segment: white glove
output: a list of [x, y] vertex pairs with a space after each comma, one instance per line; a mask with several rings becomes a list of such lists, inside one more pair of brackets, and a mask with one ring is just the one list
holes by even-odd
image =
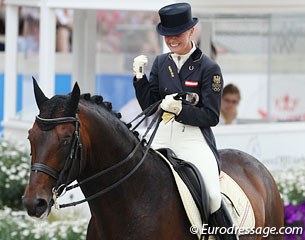
[[166, 95], [164, 99], [162, 101], [160, 105], [160, 106], [163, 110], [167, 112], [174, 113], [176, 116], [179, 115], [182, 109], [182, 101], [180, 100], [175, 100], [174, 97], [178, 94], [176, 93], [170, 95]]
[[133, 68], [134, 74], [135, 74], [137, 79], [141, 79], [145, 73], [144, 68], [144, 66], [146, 66], [148, 62], [147, 56], [143, 55], [140, 55], [135, 58], [134, 57]]

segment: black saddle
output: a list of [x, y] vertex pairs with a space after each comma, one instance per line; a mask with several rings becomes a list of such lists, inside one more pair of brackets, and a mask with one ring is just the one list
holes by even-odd
[[171, 149], [167, 148], [157, 149], [163, 156], [167, 158], [188, 188], [200, 212], [201, 218], [203, 222], [208, 223], [209, 216], [210, 210], [209, 212], [210, 207], [209, 198], [206, 189], [205, 185], [200, 172], [195, 165], [191, 163], [181, 159], [177, 158], [175, 154]]

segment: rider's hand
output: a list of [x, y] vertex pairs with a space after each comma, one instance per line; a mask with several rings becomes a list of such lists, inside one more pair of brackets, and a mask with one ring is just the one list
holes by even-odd
[[144, 68], [147, 65], [148, 61], [147, 56], [143, 55], [141, 55], [134, 58], [133, 66], [133, 70], [135, 75], [137, 79], [141, 79], [145, 73]]
[[160, 105], [160, 106], [163, 110], [167, 112], [174, 113], [176, 116], [179, 115], [182, 109], [182, 101], [180, 100], [175, 100], [174, 98], [177, 94], [176, 92], [175, 94], [167, 95], [165, 97], [162, 101]]

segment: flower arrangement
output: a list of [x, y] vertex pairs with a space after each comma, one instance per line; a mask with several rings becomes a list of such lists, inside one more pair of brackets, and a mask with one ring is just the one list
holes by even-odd
[[[285, 205], [284, 210], [285, 214], [284, 218], [285, 226], [298, 227], [303, 227], [305, 230], [305, 166], [300, 166], [297, 168], [290, 169], [280, 172], [274, 174], [275, 179], [277, 183], [278, 187]], [[302, 236], [290, 235], [286, 235], [285, 238], [287, 240], [294, 240], [305, 239], [305, 231], [304, 229]]]

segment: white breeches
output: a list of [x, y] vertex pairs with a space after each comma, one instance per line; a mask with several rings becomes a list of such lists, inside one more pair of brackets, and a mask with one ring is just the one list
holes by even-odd
[[221, 199], [219, 178], [218, 167], [216, 159], [213, 153], [207, 143], [199, 127], [185, 125], [175, 121], [176, 120], [172, 120], [166, 124], [162, 122], [160, 123], [159, 128], [153, 141], [152, 146], [154, 149], [161, 148], [169, 148], [174, 151], [178, 158], [191, 162], [199, 169], [201, 173], [207, 189], [210, 199], [210, 213], [212, 213], [219, 209], [221, 204]]

